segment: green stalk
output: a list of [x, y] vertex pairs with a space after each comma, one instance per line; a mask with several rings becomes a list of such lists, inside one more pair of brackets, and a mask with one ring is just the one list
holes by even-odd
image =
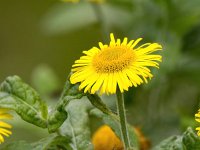
[[123, 138], [123, 141], [125, 150], [127, 150], [131, 149], [129, 138], [128, 133], [127, 126], [126, 115], [125, 111], [124, 98], [122, 93], [120, 91], [118, 86], [116, 94], [117, 96], [117, 107], [118, 113], [120, 120], [120, 124], [121, 134]]

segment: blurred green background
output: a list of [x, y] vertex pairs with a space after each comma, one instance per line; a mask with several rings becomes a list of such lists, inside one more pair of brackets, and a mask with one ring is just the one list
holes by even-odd
[[[81, 56], [81, 52], [97, 45], [98, 41], [108, 42], [109, 33], [113, 32], [115, 36], [122, 39], [126, 36], [130, 39], [135, 39], [139, 37], [144, 37], [143, 42], [157, 42], [164, 46], [162, 52], [163, 60], [159, 70], [153, 70], [155, 76], [147, 85], [143, 85], [137, 88], [131, 88], [125, 95], [127, 107], [127, 115], [130, 123], [141, 128], [154, 144], [171, 135], [181, 133], [188, 126], [195, 127], [194, 115], [197, 111], [199, 107], [200, 93], [200, 0], [134, 0], [105, 0], [103, 3], [84, 1], [77, 3], [70, 3], [53, 0], [45, 1], [34, 0], [30, 1], [22, 0], [14, 1], [6, 0], [0, 0], [0, 81], [4, 80], [6, 76], [17, 74], [25, 81], [34, 86], [46, 100], [54, 99], [58, 96], [67, 77], [73, 62]], [[19, 140], [35, 141], [39, 138], [46, 136], [47, 132], [15, 118], [14, 123], [13, 135], [7, 141], [18, 139]]]

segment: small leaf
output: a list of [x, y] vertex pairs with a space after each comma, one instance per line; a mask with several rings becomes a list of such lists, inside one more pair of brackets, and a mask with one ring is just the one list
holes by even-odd
[[47, 107], [45, 103], [41, 99], [37, 92], [27, 84], [22, 81], [18, 76], [9, 76], [11, 77], [7, 77], [5, 81], [0, 85], [0, 107], [5, 108], [7, 108], [13, 110], [24, 120], [28, 122], [43, 128], [46, 128], [47, 126], [46, 120], [47, 116]]
[[152, 149], [155, 150], [199, 150], [200, 148], [200, 138], [193, 132], [192, 128], [189, 127], [183, 134], [182, 136], [173, 136], [168, 138], [163, 141], [158, 145], [154, 148]]
[[71, 144], [73, 148], [73, 150], [93, 150], [93, 147], [91, 143], [91, 135], [89, 125], [89, 119], [88, 112], [89, 106], [91, 107], [86, 99], [79, 99], [81, 100], [76, 100], [72, 101], [67, 105], [66, 110], [68, 113], [68, 117], [67, 119], [62, 126], [61, 125], [60, 132], [65, 136], [70, 137], [72, 142]]
[[59, 101], [53, 110], [50, 112], [48, 120], [48, 129], [50, 133], [55, 132], [63, 123], [66, 119], [67, 119], [68, 115], [65, 109], [65, 107], [70, 101], [75, 99], [79, 99], [83, 96], [84, 96], [83, 92], [79, 91], [78, 86], [77, 84], [73, 85], [67, 80], [67, 81], [64, 88], [63, 92]]
[[61, 108], [61, 107], [63, 104], [64, 103], [59, 103], [53, 111], [49, 114], [48, 123], [48, 129], [49, 133], [52, 133], [56, 131], [63, 123], [67, 118], [68, 115], [66, 111]]
[[112, 112], [101, 99], [97, 94], [87, 94], [87, 96], [92, 105], [102, 111], [103, 113], [112, 115], [113, 113]]

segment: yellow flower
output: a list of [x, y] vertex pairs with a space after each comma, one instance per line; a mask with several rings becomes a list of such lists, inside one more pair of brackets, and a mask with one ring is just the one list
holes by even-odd
[[0, 144], [4, 142], [4, 137], [2, 136], [7, 136], [7, 137], [13, 133], [9, 130], [10, 128], [11, 130], [12, 126], [2, 121], [4, 119], [12, 119], [12, 115], [8, 114], [8, 110], [6, 109], [4, 109], [0, 108]]
[[94, 146], [94, 150], [123, 150], [123, 145], [119, 138], [118, 138], [109, 126], [105, 125], [103, 126], [102, 126], [97, 130], [92, 138], [92, 142]]
[[[92, 142], [94, 146], [94, 150], [124, 150], [123, 148], [123, 144], [119, 138], [118, 138], [109, 126], [105, 125], [103, 125], [95, 132], [92, 138]], [[139, 128], [134, 128], [134, 130], [136, 134], [138, 137], [140, 148], [140, 150], [149, 150], [150, 148], [150, 144], [149, 140], [145, 137]]]
[[141, 38], [128, 42], [128, 39], [126, 37], [121, 43], [120, 39], [115, 39], [113, 34], [111, 32], [110, 37], [111, 41], [110, 41], [109, 45], [103, 44], [99, 41], [99, 47], [101, 48], [94, 47], [87, 51], [82, 52], [86, 55], [79, 58], [81, 59], [75, 61], [75, 63], [72, 67], [72, 73], [70, 80], [72, 84], [80, 82], [79, 90], [84, 89], [85, 94], [87, 92], [93, 94], [100, 89], [100, 93], [103, 94], [103, 93], [112, 94], [116, 93], [117, 85], [122, 93], [124, 90], [128, 90], [129, 87], [139, 85], [146, 81], [147, 84], [147, 78], [152, 78], [153, 76], [149, 68], [147, 67], [154, 67], [159, 68], [158, 60], [159, 62], [163, 58], [159, 55], [151, 54], [151, 53], [162, 49], [162, 46], [157, 43], [147, 43], [137, 47], [135, 46], [143, 39]]
[[[200, 109], [197, 111], [199, 112], [195, 114], [195, 120], [198, 122], [200, 122]], [[199, 137], [200, 135], [200, 127], [197, 127], [196, 130], [198, 131], [197, 134]]]

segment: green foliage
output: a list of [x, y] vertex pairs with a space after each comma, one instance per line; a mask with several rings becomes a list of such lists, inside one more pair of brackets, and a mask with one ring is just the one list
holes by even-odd
[[48, 116], [47, 111], [47, 105], [41, 99], [38, 93], [28, 85], [21, 80], [18, 76], [11, 76], [13, 77], [9, 77], [1, 84], [0, 89], [0, 106], [3, 108], [7, 108], [16, 111], [17, 114], [24, 120], [28, 122], [43, 128], [48, 128], [49, 132], [55, 132], [63, 123], [67, 118], [67, 113], [65, 109], [65, 107], [71, 100], [75, 99], [79, 99], [83, 96], [82, 92], [78, 90], [78, 86], [76, 85], [72, 85], [67, 81], [61, 97], [57, 104], [49, 114]]
[[88, 114], [89, 108], [88, 101], [87, 103], [86, 99], [81, 99], [79, 100], [75, 100], [69, 103], [69, 104], [66, 108], [67, 113], [68, 111], [68, 118], [61, 127], [60, 130], [61, 133], [65, 136], [70, 137], [71, 141], [71, 144], [74, 150], [83, 150], [87, 149], [88, 150], [92, 150], [93, 148], [92, 144], [91, 143], [91, 135], [89, 125], [89, 116]]
[[125, 26], [126, 24], [130, 22], [131, 14], [129, 14], [126, 10], [116, 6], [105, 3], [101, 4], [101, 5], [89, 3], [83, 3], [85, 2], [74, 5], [58, 5], [51, 10], [44, 18], [42, 23], [43, 29], [46, 32], [51, 34], [55, 34], [67, 32], [71, 32], [77, 30], [78, 30], [87, 26], [90, 26], [96, 23], [98, 23], [102, 25], [105, 29], [102, 30], [108, 31], [112, 26], [116, 26], [117, 28], [121, 28]]
[[21, 80], [18, 76], [9, 76], [0, 86], [0, 105], [1, 107], [10, 109], [16, 111], [17, 114], [24, 120], [28, 122], [36, 125], [40, 127], [45, 128], [47, 127], [47, 121], [46, 123], [47, 115], [47, 107], [44, 101], [42, 101], [40, 97], [36, 91], [28, 85]]
[[50, 113], [48, 119], [48, 129], [50, 133], [53, 132], [55, 132], [63, 123], [67, 118], [68, 116], [68, 114], [65, 109], [65, 105], [66, 107], [70, 101], [75, 99], [79, 99], [84, 95], [83, 92], [82, 92], [78, 90], [78, 85], [73, 85], [68, 81], [67, 81], [64, 88], [63, 92], [60, 99], [55, 107]]
[[62, 136], [57, 136], [56, 134], [52, 134], [54, 135], [51, 135], [46, 138], [42, 139], [39, 141], [31, 144], [32, 147], [34, 147], [30, 150], [44, 150], [48, 149], [53, 150], [61, 149], [68, 150], [72, 150], [71, 146], [69, 145], [70, 141], [71, 140], [66, 137]]
[[[64, 64], [63, 59], [67, 59], [66, 67], [68, 70], [71, 66], [71, 61], [76, 53], [78, 55], [76, 48], [81, 50], [90, 48], [93, 42], [97, 43], [96, 39], [106, 41], [110, 32], [114, 32], [117, 38], [121, 38], [126, 36], [130, 39], [135, 39], [138, 37], [143, 37], [145, 42], [159, 42], [163, 47], [162, 55], [163, 61], [158, 71], [153, 70], [154, 78], [146, 85], [137, 88], [133, 88], [128, 91], [125, 98], [127, 106], [128, 120], [131, 124], [140, 126], [152, 142], [152, 145], [159, 142], [161, 138], [169, 136], [174, 134], [174, 132], [179, 133], [188, 126], [196, 126], [194, 118], [194, 113], [199, 109], [200, 81], [200, 60], [200, 48], [200, 0], [156, 0], [152, 1], [146, 0], [107, 0], [102, 4], [97, 4], [84, 1], [74, 4], [64, 3], [55, 1], [44, 3], [45, 9], [41, 7], [40, 13], [33, 12], [34, 20], [36, 20], [36, 14], [41, 14], [49, 5], [48, 12], [43, 17], [39, 15], [43, 31], [52, 36], [42, 41], [43, 35], [38, 34], [40, 37], [37, 44], [37, 33], [33, 34], [33, 38], [30, 42], [30, 57], [37, 56], [41, 51], [41, 43], [45, 43], [46, 49], [41, 56], [46, 56], [46, 52], [50, 56], [55, 53], [48, 53], [53, 49], [62, 49], [64, 53], [50, 57], [46, 57], [50, 60], [43, 60], [52, 63], [56, 66]], [[46, 104], [35, 90], [25, 83], [18, 76], [8, 77], [0, 86], [0, 107], [12, 109], [25, 121], [46, 129], [51, 133], [56, 132], [62, 135], [57, 138], [53, 135], [32, 144], [21, 141], [12, 143], [6, 146], [5, 149], [23, 150], [32, 149], [45, 149], [48, 147], [56, 150], [58, 142], [63, 149], [88, 149], [87, 144], [91, 150], [92, 147], [90, 140], [92, 130], [89, 124], [91, 120], [88, 111], [92, 108], [84, 99], [80, 99], [85, 95], [78, 89], [77, 85], [71, 85], [68, 80], [60, 98], [56, 97], [59, 89], [59, 79], [49, 67], [45, 66], [40, 66], [33, 71], [32, 79], [34, 88], [40, 93]], [[186, 150], [199, 150], [199, 139], [193, 131], [189, 128], [183, 135], [170, 137], [162, 142], [153, 149], [157, 150]], [[108, 100], [112, 108], [108, 108], [97, 95], [87, 95], [92, 105], [102, 111], [96, 114], [99, 118], [98, 122], [94, 122], [92, 126], [98, 126], [101, 124], [108, 124], [116, 134], [120, 137], [118, 117], [110, 111], [114, 109], [115, 100], [111, 95]], [[133, 130], [129, 126], [129, 135], [133, 146], [138, 148], [138, 141]], [[2, 45], [14, 46], [4, 48], [17, 49], [15, 42], [20, 43], [17, 38], [14, 40], [10, 39]], [[19, 70], [26, 67], [19, 63], [20, 67], [16, 67], [18, 72], [30, 72], [25, 69]], [[18, 55], [14, 53], [8, 52], [6, 56], [12, 57], [17, 59]], [[23, 9], [28, 11], [27, 16], [22, 18], [31, 17], [31, 9]], [[6, 67], [6, 61], [1, 63], [7, 72], [10, 66]], [[50, 98], [55, 105], [49, 106], [47, 112], [47, 104], [51, 103]], [[26, 37], [24, 34], [20, 35], [16, 32], [16, 37]], [[19, 1], [20, 9], [28, 3], [24, 2], [22, 6]], [[38, 59], [34, 59], [36, 64], [41, 60], [39, 56]], [[24, 52], [28, 51], [24, 45], [18, 49], [25, 48]], [[23, 60], [24, 55], [20, 55], [18, 59]], [[73, 55], [65, 55], [73, 51]], [[14, 38], [12, 29], [10, 35]], [[7, 31], [6, 33], [7, 37], [11, 37]], [[88, 39], [84, 39], [86, 32]], [[89, 38], [96, 40], [90, 42]], [[31, 47], [35, 51], [31, 53]], [[56, 56], [59, 57], [55, 62]], [[61, 55], [65, 57], [60, 58]]]
[[53, 110], [49, 115], [48, 120], [48, 129], [50, 133], [55, 132], [63, 123], [67, 118], [68, 117], [68, 113], [64, 110], [63, 105], [64, 107], [63, 102], [62, 100]]
[[192, 128], [189, 127], [183, 134], [184, 135], [178, 136], [173, 136], [168, 138], [163, 141], [157, 146], [152, 150], [199, 150], [200, 148], [200, 138], [193, 132]]
[[107, 104], [104, 104], [100, 97], [96, 94], [87, 94], [87, 96], [92, 105], [99, 109], [100, 110], [104, 113], [109, 115], [113, 115], [112, 111], [105, 105]]
[[200, 148], [200, 137], [197, 136], [192, 129], [192, 128], [189, 127], [183, 134], [183, 136], [182, 141], [186, 149], [191, 150], [199, 150]]
[[[52, 135], [33, 144], [31, 146], [25, 142], [15, 142], [8, 145], [3, 149], [21, 149], [40, 150], [49, 148], [56, 149], [57, 145], [65, 149], [92, 149], [92, 145], [90, 141], [90, 130], [88, 126], [88, 122], [89, 120], [87, 111], [88, 109], [88, 104], [83, 104], [86, 102], [79, 100], [77, 100], [84, 96], [83, 92], [78, 90], [78, 85], [73, 85], [67, 80], [60, 99], [52, 110], [48, 115], [47, 112], [47, 108], [46, 104], [42, 101], [36, 91], [26, 84], [17, 76], [9, 77], [1, 84], [0, 91], [0, 107], [5, 108], [11, 109], [17, 112], [20, 117], [26, 121], [33, 124], [43, 128], [48, 128], [49, 132], [59, 132], [66, 136], [60, 136]], [[65, 123], [59, 131], [58, 128], [65, 122]], [[71, 102], [71, 104], [68, 103], [72, 100], [76, 100], [75, 103]]]
[[[100, 97], [96, 94], [88, 94], [87, 96], [93, 106], [100, 110], [100, 111], [104, 113], [95, 112], [95, 110], [92, 112], [95, 114], [103, 120], [104, 124], [106, 124], [112, 128], [112, 129], [120, 139], [122, 139], [120, 130], [120, 126], [119, 117], [113, 113], [112, 112], [103, 102]], [[132, 125], [128, 125], [128, 131], [129, 135], [130, 143], [134, 150], [138, 150], [139, 149], [139, 145], [138, 138], [135, 132], [131, 126]]]
[[0, 149], [5, 150], [48, 150], [57, 150], [59, 147], [59, 149], [68, 150], [72, 150], [72, 149], [68, 143], [69, 143], [69, 139], [63, 136], [51, 135], [48, 137], [40, 140], [40, 141], [33, 143], [28, 143], [24, 141], [20, 141], [14, 142], [8, 144], [2, 148]]
[[5, 146], [2, 148], [0, 149], [5, 150], [32, 150], [33, 147], [28, 143], [24, 141], [17, 141], [10, 143]]

